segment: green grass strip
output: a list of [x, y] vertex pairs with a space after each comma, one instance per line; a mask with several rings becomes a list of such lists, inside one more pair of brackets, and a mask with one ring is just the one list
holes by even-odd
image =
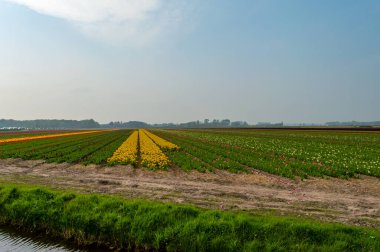
[[34, 187], [10, 185], [0, 185], [0, 224], [11, 224], [25, 229], [47, 233], [82, 244], [96, 244], [136, 251], [140, 250], [161, 251], [380, 251], [380, 232], [372, 229], [361, 228], [337, 224], [328, 224], [315, 221], [287, 217], [259, 216], [236, 212], [227, 212], [201, 209], [192, 206], [169, 204], [139, 200], [127, 200], [112, 196], [86, 195], [51, 190], [39, 187]]

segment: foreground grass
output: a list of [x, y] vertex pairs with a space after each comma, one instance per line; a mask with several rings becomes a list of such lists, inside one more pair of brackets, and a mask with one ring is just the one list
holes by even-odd
[[74, 241], [79, 244], [94, 244], [131, 250], [190, 251], [260, 251], [264, 250], [287, 251], [380, 251], [380, 232], [370, 229], [334, 224], [329, 224], [303, 219], [260, 216], [255, 216], [242, 213], [207, 210], [185, 205], [166, 204], [139, 200], [127, 200], [116, 197], [108, 196], [85, 195], [56, 191], [38, 187], [32, 187], [9, 185], [0, 185], [0, 224], [11, 224], [22, 228], [39, 232], [47, 232], [55, 236]]

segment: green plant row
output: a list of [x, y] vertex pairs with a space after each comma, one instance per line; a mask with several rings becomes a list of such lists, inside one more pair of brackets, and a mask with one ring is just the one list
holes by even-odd
[[320, 132], [274, 131], [246, 130], [161, 130], [154, 133], [181, 146], [185, 152], [189, 153], [208, 163], [216, 168], [229, 170], [234, 172], [243, 170], [239, 164], [268, 172], [274, 174], [292, 178], [296, 176], [302, 177], [315, 176], [353, 177], [356, 173], [380, 177], [380, 134], [374, 133]]
[[0, 185], [0, 223], [14, 226], [33, 231], [46, 233], [84, 245], [94, 244], [122, 249], [156, 251], [380, 251], [380, 233], [375, 230], [336, 224], [330, 224], [296, 218], [252, 215], [238, 212], [227, 212], [212, 210], [207, 210], [185, 205], [166, 204], [140, 200], [128, 200], [110, 196], [83, 195], [49, 190], [42, 188], [25, 187], [10, 185]]
[[121, 130], [117, 131], [99, 132], [90, 134], [37, 140], [4, 144], [0, 145], [0, 158], [7, 158], [38, 159], [46, 160], [48, 162], [63, 162], [76, 163], [78, 162], [88, 164], [92, 163], [97, 164], [106, 163], [107, 158], [111, 155], [130, 134], [130, 130]]
[[[215, 169], [220, 169], [227, 170], [231, 172], [246, 172], [247, 166], [273, 173], [279, 172], [279, 175], [290, 177], [295, 176], [288, 171], [287, 167], [284, 167], [283, 163], [275, 160], [269, 156], [264, 156], [259, 153], [254, 153], [232, 148], [228, 146], [221, 146], [221, 144], [204, 141], [200, 141], [190, 137], [174, 134], [170, 132], [166, 132], [157, 131], [156, 134], [173, 142], [181, 146], [181, 150], [192, 155], [205, 162], [210, 166], [211, 166]], [[183, 163], [176, 163], [178, 166], [183, 167], [187, 165], [188, 160], [183, 160]]]
[[62, 137], [46, 139], [41, 139], [22, 142], [17, 142], [2, 144], [0, 144], [0, 154], [6, 158], [5, 154], [6, 155], [11, 155], [14, 153], [21, 152], [19, 153], [25, 152], [34, 151], [32, 152], [39, 151], [43, 151], [47, 149], [57, 149], [70, 144], [74, 144], [79, 141], [85, 141], [88, 139], [92, 139], [104, 133], [94, 133], [92, 134], [78, 135], [74, 136]]
[[214, 167], [213, 167], [205, 162], [196, 157], [191, 155], [192, 154], [186, 153], [182, 148], [181, 150], [169, 151], [165, 151], [165, 153], [168, 157], [172, 163], [173, 163], [179, 167], [183, 170], [187, 171], [196, 170], [203, 173], [207, 171], [214, 171]]

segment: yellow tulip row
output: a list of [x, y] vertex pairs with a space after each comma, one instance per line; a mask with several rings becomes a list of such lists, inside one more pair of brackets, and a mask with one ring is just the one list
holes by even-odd
[[166, 168], [170, 163], [169, 159], [167, 157], [153, 141], [148, 135], [146, 130], [139, 130], [140, 150], [140, 152], [141, 164], [146, 167], [152, 169], [162, 168]]
[[139, 133], [138, 131], [134, 131], [128, 138], [127, 140], [123, 142], [121, 146], [115, 151], [112, 157], [111, 157], [107, 160], [109, 164], [136, 164], [138, 159], [138, 143]]
[[82, 131], [80, 132], [63, 133], [59, 134], [44, 135], [36, 136], [25, 137], [6, 139], [0, 140], [0, 144], [4, 143], [8, 143], [26, 141], [41, 139], [44, 139], [62, 137], [71, 136], [85, 134], [94, 133], [100, 131]]
[[155, 135], [146, 130], [142, 130], [144, 129], [140, 130], [150, 137], [160, 148], [164, 149], [175, 150], [173, 149], [178, 149], [180, 148], [176, 145], [170, 142]]

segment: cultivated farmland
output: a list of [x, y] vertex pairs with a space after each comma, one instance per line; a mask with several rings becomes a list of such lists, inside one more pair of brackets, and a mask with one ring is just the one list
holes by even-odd
[[127, 131], [93, 131], [77, 132], [58, 134], [54, 134], [34, 136], [25, 136], [13, 139], [9, 138], [3, 141], [7, 141], [9, 142], [0, 143], [0, 158], [18, 158], [35, 160], [38, 159], [46, 160], [48, 162], [55, 162], [59, 163], [63, 162], [67, 162], [71, 163], [78, 162], [86, 164], [100, 164], [105, 162], [128, 136], [131, 132], [126, 130]]
[[[43, 232], [57, 231], [59, 235], [77, 243], [105, 245], [114, 248], [138, 248], [142, 250], [226, 251], [287, 249], [354, 251], [362, 247], [369, 251], [377, 251], [379, 247], [380, 211], [380, 134], [376, 132], [297, 130], [209, 129], [186, 130], [160, 129], [137, 129], [133, 130], [104, 130], [90, 131], [36, 132], [0, 135], [0, 223], [14, 223], [27, 229]], [[66, 227], [64, 220], [69, 220], [70, 225]], [[197, 237], [197, 242], [191, 242], [192, 237]], [[341, 227], [335, 223], [349, 224]], [[183, 206], [183, 202], [195, 207]], [[351, 225], [362, 226], [359, 230]], [[135, 197], [144, 201], [133, 201]], [[111, 194], [104, 199], [103, 194]]]
[[130, 164], [136, 167], [143, 167], [151, 169], [166, 169], [175, 166], [186, 171], [195, 170], [202, 172], [219, 169], [235, 173], [251, 173], [254, 169], [289, 178], [314, 176], [321, 177], [325, 176], [346, 178], [355, 176], [359, 174], [380, 177], [380, 134], [376, 132], [297, 131], [283, 130], [142, 130], [135, 130], [62, 132], [45, 134], [37, 133], [0, 136], [0, 158], [42, 159], [51, 162], [64, 162], [73, 163], [118, 165]]
[[154, 133], [176, 144], [181, 147], [181, 151], [176, 153], [167, 153], [177, 165], [186, 169], [191, 169], [195, 168], [201, 171], [205, 170], [222, 169], [234, 172], [250, 172], [251, 168], [290, 178], [299, 177], [303, 178], [311, 176], [352, 177], [359, 174], [380, 177], [380, 133], [317, 131], [255, 130], [159, 130]]

